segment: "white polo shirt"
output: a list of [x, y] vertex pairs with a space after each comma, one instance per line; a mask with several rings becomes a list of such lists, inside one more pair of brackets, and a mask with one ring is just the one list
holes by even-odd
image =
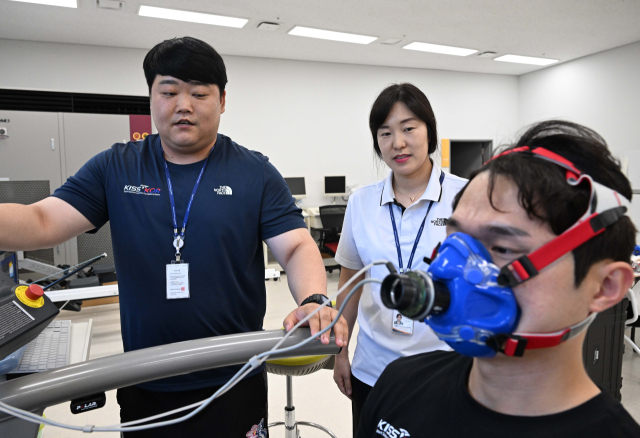
[[[432, 206], [426, 219], [424, 228], [413, 259], [411, 269], [427, 271], [428, 265], [423, 262], [423, 257], [430, 257], [436, 245], [446, 237], [446, 221], [452, 213], [452, 203], [456, 194], [463, 188], [467, 180], [445, 172], [442, 186], [440, 182], [442, 170], [434, 163], [429, 183], [421, 198], [402, 213], [402, 208], [394, 203], [395, 198], [392, 186], [392, 171], [386, 179], [359, 189], [349, 199], [339, 245], [335, 259], [340, 265], [353, 270], [358, 270], [373, 261], [381, 259], [390, 260], [398, 270], [399, 262], [389, 208], [391, 204], [395, 220], [402, 254], [403, 265], [406, 270], [419, 229], [432, 200]], [[358, 310], [359, 333], [352, 368], [353, 376], [372, 387], [386, 366], [397, 358], [435, 350], [450, 350], [447, 344], [439, 340], [430, 328], [422, 322], [415, 322], [412, 336], [392, 331], [396, 312], [385, 307], [381, 301], [378, 284], [366, 284], [363, 289]], [[383, 279], [389, 274], [385, 266], [376, 266], [367, 272], [366, 277]]]

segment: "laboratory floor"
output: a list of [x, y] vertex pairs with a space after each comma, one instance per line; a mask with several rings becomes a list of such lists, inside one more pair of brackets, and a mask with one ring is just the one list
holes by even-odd
[[[294, 402], [297, 420], [314, 422], [328, 427], [340, 438], [351, 438], [351, 408], [350, 401], [340, 393], [333, 381], [331, 371], [322, 370], [310, 375], [293, 379], [294, 395]], [[122, 345], [118, 304], [112, 304], [85, 308], [80, 313], [63, 311], [57, 319], [69, 319], [76, 323], [93, 318], [93, 332], [91, 352], [91, 359], [122, 353]], [[79, 415], [70, 414], [69, 402], [45, 409], [45, 415], [49, 418], [62, 422], [80, 425], [91, 424], [100, 425], [115, 424], [119, 422], [119, 408], [115, 396], [115, 391], [109, 391], [107, 395], [107, 405], [101, 409]], [[280, 281], [267, 281], [267, 311], [264, 323], [265, 329], [276, 329], [282, 327], [282, 320], [294, 308], [295, 304], [288, 290], [285, 275]], [[622, 400], [625, 407], [636, 420], [640, 422], [640, 355], [632, 354], [631, 348], [627, 347], [623, 362], [623, 377]], [[283, 421], [286, 400], [285, 377], [269, 374], [269, 422]], [[47, 426], [43, 431], [43, 438], [81, 437], [83, 433]], [[325, 438], [329, 436], [313, 428], [301, 428], [301, 435], [305, 438]], [[328, 291], [337, 291], [338, 273], [328, 274]], [[280, 426], [271, 430], [271, 437], [277, 438], [285, 434]], [[102, 433], [98, 437], [111, 438], [119, 437], [118, 433]]]

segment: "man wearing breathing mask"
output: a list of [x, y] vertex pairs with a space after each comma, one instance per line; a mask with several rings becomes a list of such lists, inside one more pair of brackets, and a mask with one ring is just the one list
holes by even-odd
[[586, 330], [597, 314], [622, 301], [634, 277], [629, 263], [635, 240], [635, 229], [627, 214], [632, 188], [601, 137], [589, 129], [569, 122], [549, 121], [531, 127], [517, 142], [471, 175], [470, 181], [455, 199], [453, 213], [447, 224], [448, 237], [434, 253], [427, 273], [390, 274], [381, 285], [382, 302], [414, 320], [424, 320], [455, 352], [438, 351], [399, 359], [387, 367], [364, 405], [357, 437], [461, 436], [470, 437], [568, 437], [640, 437], [640, 427], [618, 402], [591, 382], [582, 362], [582, 346]]

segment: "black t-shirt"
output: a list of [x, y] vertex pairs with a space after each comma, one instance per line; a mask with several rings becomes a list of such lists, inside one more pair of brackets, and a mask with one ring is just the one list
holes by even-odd
[[[160, 138], [152, 134], [142, 141], [117, 144], [92, 158], [53, 195], [72, 205], [98, 229], [110, 220], [119, 291], [122, 334], [125, 351], [207, 337], [261, 330], [266, 309], [263, 250], [261, 241], [306, 226], [285, 181], [265, 156], [241, 146], [219, 133], [193, 202], [188, 220], [182, 258], [189, 264], [190, 299], [166, 299], [166, 265], [175, 259], [172, 218]], [[138, 385], [144, 389], [158, 391], [189, 390], [224, 384], [240, 367], [234, 366], [179, 376]], [[185, 165], [168, 163], [174, 193], [178, 225], [181, 229], [189, 198], [203, 165], [203, 161]]]
[[505, 415], [486, 408], [473, 399], [467, 390], [467, 383], [473, 360], [454, 352], [435, 351], [396, 360], [386, 368], [368, 397], [362, 412], [357, 438], [452, 437], [524, 438], [611, 437], [640, 437], [640, 427], [620, 404], [605, 391], [576, 408], [556, 414], [532, 417]]

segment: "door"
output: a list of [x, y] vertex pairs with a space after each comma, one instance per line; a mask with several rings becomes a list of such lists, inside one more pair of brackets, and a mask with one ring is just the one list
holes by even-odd
[[492, 141], [488, 140], [450, 140], [450, 169], [452, 174], [465, 178], [469, 178], [470, 174], [475, 170], [481, 167], [492, 155]]
[[7, 178], [11, 181], [50, 181], [50, 194], [61, 185], [61, 165], [60, 142], [58, 114], [51, 112], [8, 111], [0, 110], [0, 126], [7, 129], [8, 138], [0, 138], [0, 178]]

